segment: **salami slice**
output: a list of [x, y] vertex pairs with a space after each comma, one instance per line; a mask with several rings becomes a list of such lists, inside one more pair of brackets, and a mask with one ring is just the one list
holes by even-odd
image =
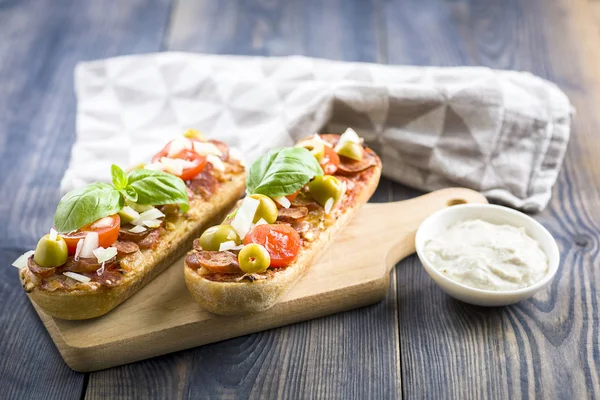
[[131, 225], [124, 225], [120, 227], [119, 236], [119, 240], [123, 241], [127, 241], [138, 242], [144, 239], [150, 232], [150, 230], [146, 230], [139, 233], [135, 233], [128, 231], [135, 226]]
[[350, 159], [346, 157], [340, 156], [340, 164], [337, 172], [342, 175], [353, 175], [359, 173], [368, 169], [376, 165], [376, 160], [372, 155], [365, 151], [363, 159], [359, 161]]
[[309, 210], [315, 210], [322, 209], [322, 207], [315, 201], [311, 198], [301, 197], [303, 196], [297, 196], [291, 203], [292, 207], [305, 207]]
[[197, 176], [191, 180], [190, 180], [188, 184], [193, 193], [201, 195], [205, 199], [209, 199], [214, 192], [217, 186], [218, 182], [217, 180], [212, 172], [214, 168], [211, 163], [207, 163], [203, 171]]
[[[92, 258], [80, 258], [76, 261], [74, 258], [69, 260], [65, 266], [65, 270], [68, 271], [84, 274], [89, 273], [95, 273], [102, 265], [102, 263], [98, 263], [96, 257]], [[105, 262], [105, 269], [116, 263], [116, 257], [113, 258]]]
[[196, 270], [202, 267], [212, 272], [223, 273], [243, 273], [239, 266], [237, 258], [235, 254], [225, 251], [221, 252], [217, 251], [210, 251], [202, 250], [197, 252], [188, 254], [186, 261], [187, 265], [194, 270]]
[[228, 161], [229, 157], [229, 146], [223, 142], [216, 140], [211, 139], [211, 140], [207, 141], [213, 144], [220, 150], [222, 154], [218, 157], [223, 161]]
[[48, 268], [44, 267], [42, 267], [35, 262], [33, 256], [33, 255], [28, 258], [28, 262], [27, 264], [30, 271], [36, 275], [40, 277], [48, 277], [54, 275], [56, 268], [52, 267]]
[[305, 218], [308, 214], [308, 208], [303, 206], [298, 207], [291, 207], [287, 209], [283, 208], [278, 211], [278, 215], [277, 220], [285, 222], [292, 223], [298, 222]]
[[152, 230], [144, 239], [140, 240], [142, 241], [137, 242], [137, 245], [142, 249], [154, 249], [156, 246], [158, 242], [160, 236], [163, 230], [163, 227]]
[[119, 255], [131, 254], [134, 253], [139, 250], [139, 246], [135, 243], [131, 241], [118, 240], [111, 246], [116, 248]]
[[104, 272], [100, 275], [94, 274], [96, 276], [92, 276], [92, 280], [101, 284], [104, 286], [113, 287], [118, 285], [122, 279], [122, 275], [119, 271], [107, 269], [105, 268]]

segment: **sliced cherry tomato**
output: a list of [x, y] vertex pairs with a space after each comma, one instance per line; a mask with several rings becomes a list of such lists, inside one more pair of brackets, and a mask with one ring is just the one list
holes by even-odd
[[177, 176], [183, 180], [191, 180], [203, 171], [207, 163], [206, 156], [201, 155], [190, 149], [184, 149], [174, 155], [169, 156], [169, 152], [172, 141], [171, 141], [159, 152], [152, 158], [152, 162], [158, 162], [163, 157], [186, 160], [194, 164], [188, 168], [183, 169], [182, 173]]
[[291, 264], [298, 256], [301, 246], [301, 240], [299, 234], [291, 226], [279, 224], [262, 224], [254, 227], [244, 238], [244, 244], [256, 243], [264, 246], [267, 250], [271, 258], [270, 267], [282, 267]]
[[74, 232], [66, 234], [60, 234], [66, 241], [69, 253], [71, 255], [75, 254], [78, 241], [85, 238], [89, 232], [97, 232], [99, 239], [99, 246], [106, 248], [110, 246], [117, 241], [120, 228], [120, 216], [116, 214], [102, 218]]
[[340, 159], [338, 155], [333, 148], [326, 145], [325, 148], [324, 156], [320, 163], [323, 170], [326, 175], [333, 175], [337, 170], [340, 163]]

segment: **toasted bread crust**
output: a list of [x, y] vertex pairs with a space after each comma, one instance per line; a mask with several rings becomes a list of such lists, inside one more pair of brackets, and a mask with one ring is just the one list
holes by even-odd
[[[97, 317], [107, 313], [131, 296], [162, 272], [191, 247], [194, 239], [202, 233], [205, 228], [213, 224], [219, 223], [245, 191], [245, 174], [241, 173], [232, 176], [231, 180], [221, 184], [215, 194], [207, 202], [199, 198], [193, 200], [190, 205], [189, 218], [178, 221], [174, 230], [167, 232], [158, 243], [156, 249], [141, 250], [141, 259], [135, 270], [125, 275], [119, 285], [112, 287], [103, 286], [94, 289], [86, 288], [71, 290], [63, 290], [47, 291], [38, 286], [34, 287], [29, 294], [30, 298], [47, 314], [54, 317], [69, 320], [79, 320]], [[28, 268], [23, 268], [20, 273], [21, 282], [24, 286], [27, 281], [33, 278]]]
[[237, 282], [221, 282], [209, 280], [205, 278], [186, 264], [184, 270], [185, 279], [189, 290], [196, 301], [206, 310], [213, 313], [223, 315], [241, 315], [264, 311], [276, 304], [283, 294], [293, 287], [318, 257], [333, 241], [335, 237], [351, 220], [362, 205], [367, 202], [377, 187], [381, 172], [381, 163], [379, 159], [374, 171], [369, 178], [356, 198], [351, 207], [346, 208], [342, 215], [329, 227], [320, 233], [319, 237], [307, 247], [303, 248], [295, 262], [268, 279], [251, 282], [244, 280]]

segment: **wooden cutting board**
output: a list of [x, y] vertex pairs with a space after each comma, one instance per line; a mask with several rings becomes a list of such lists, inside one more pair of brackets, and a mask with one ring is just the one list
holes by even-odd
[[265, 312], [239, 317], [218, 316], [205, 311], [193, 300], [186, 287], [183, 276], [183, 257], [128, 300], [105, 316], [85, 321], [68, 321], [52, 318], [36, 307], [38, 313], [67, 364], [74, 370], [84, 372], [99, 370], [201, 345], [340, 312], [378, 302], [386, 296], [389, 282], [389, 271], [399, 261], [414, 252], [414, 236], [421, 221], [434, 212], [451, 205], [466, 203], [486, 203], [485, 198], [477, 192], [460, 188], [449, 188], [406, 201], [365, 205], [350, 224], [294, 288], [285, 295], [278, 304]]

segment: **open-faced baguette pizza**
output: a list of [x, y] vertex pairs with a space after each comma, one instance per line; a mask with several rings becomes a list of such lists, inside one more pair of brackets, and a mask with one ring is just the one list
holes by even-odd
[[194, 244], [194, 249], [186, 256], [184, 273], [187, 286], [196, 301], [209, 312], [224, 315], [236, 315], [263, 311], [273, 306], [284, 293], [294, 285], [314, 262], [316, 257], [332, 242], [336, 234], [346, 226], [361, 205], [368, 201], [379, 183], [382, 162], [372, 150], [363, 146], [362, 141], [353, 130], [349, 129], [343, 135], [321, 134], [299, 142], [296, 147], [272, 151], [257, 160], [250, 168], [247, 181], [247, 194], [235, 212], [220, 225], [208, 229]]
[[112, 169], [113, 184], [97, 183], [70, 192], [61, 199], [54, 218], [55, 228], [40, 240], [35, 250], [22, 255], [13, 265], [21, 268], [20, 277], [24, 288], [34, 302], [46, 313], [54, 317], [71, 320], [87, 319], [103, 315], [124, 301], [161, 272], [190, 248], [193, 240], [207, 227], [221, 220], [243, 195], [245, 186], [245, 169], [239, 156], [232, 153], [226, 144], [218, 141], [206, 141], [197, 131], [189, 131], [183, 136], [168, 143], [163, 150], [155, 155], [151, 164], [138, 166], [127, 174], [115, 165]]

